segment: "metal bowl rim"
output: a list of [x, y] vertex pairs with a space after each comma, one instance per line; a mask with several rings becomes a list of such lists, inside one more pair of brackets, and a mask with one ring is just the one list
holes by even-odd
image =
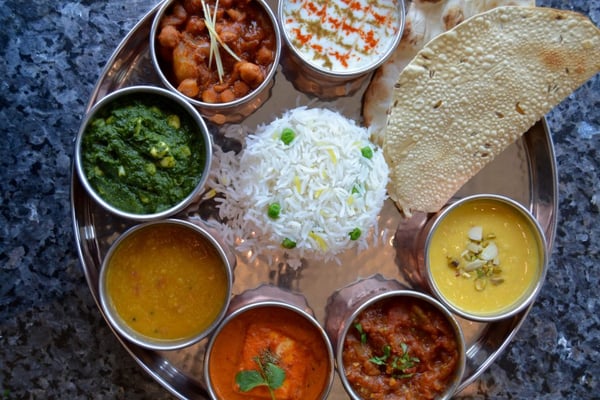
[[[544, 233], [538, 221], [528, 209], [518, 202], [510, 197], [498, 194], [491, 194], [481, 193], [465, 197], [451, 204], [441, 211], [435, 218], [427, 235], [425, 240], [424, 257], [424, 273], [427, 283], [435, 298], [454, 313], [468, 320], [479, 322], [493, 322], [508, 318], [517, 314], [527, 308], [535, 299], [539, 293], [544, 282], [548, 267], [548, 252]], [[488, 200], [500, 202], [514, 209], [522, 215], [528, 222], [533, 232], [540, 255], [539, 272], [537, 280], [513, 306], [507, 308], [503, 311], [495, 314], [480, 314], [468, 312], [454, 305], [442, 295], [429, 272], [428, 263], [429, 243], [434, 232], [441, 222], [455, 209], [467, 203], [481, 200]]]
[[[180, 212], [189, 206], [202, 191], [209, 175], [212, 162], [212, 139], [207, 126], [201, 114], [180, 96], [168, 90], [153, 85], [135, 85], [118, 89], [101, 98], [85, 115], [80, 126], [75, 142], [75, 169], [85, 190], [102, 208], [119, 217], [140, 222], [164, 219]], [[82, 141], [91, 120], [113, 102], [122, 98], [135, 95], [141, 93], [152, 94], [169, 103], [174, 103], [185, 111], [197, 126], [199, 133], [204, 141], [205, 165], [196, 185], [188, 195], [170, 208], [156, 213], [148, 214], [138, 214], [122, 210], [114, 206], [97, 193], [87, 179], [84, 171], [81, 151]]]
[[[98, 280], [99, 303], [110, 324], [121, 335], [128, 340], [142, 347], [152, 350], [177, 350], [194, 344], [210, 335], [219, 325], [225, 316], [230, 303], [233, 281], [233, 270], [223, 246], [216, 238], [203, 228], [191, 222], [177, 219], [165, 219], [161, 220], [144, 222], [131, 227], [118, 236], [114, 243], [110, 247], [101, 264]], [[209, 241], [218, 252], [223, 263], [227, 278], [227, 292], [221, 310], [213, 322], [201, 332], [186, 338], [170, 340], [156, 340], [136, 332], [125, 323], [111, 306], [106, 287], [106, 276], [108, 265], [114, 253], [125, 240], [140, 231], [157, 225], [176, 225], [184, 227], [193, 231]]]
[[327, 350], [330, 367], [329, 375], [326, 383], [327, 387], [321, 399], [327, 399], [333, 385], [335, 376], [335, 357], [332, 345], [324, 329], [315, 317], [309, 312], [294, 304], [279, 300], [259, 300], [239, 307], [229, 314], [225, 316], [213, 332], [206, 347], [203, 372], [208, 392], [213, 399], [217, 399], [212, 386], [212, 382], [210, 378], [210, 355], [215, 342], [220, 332], [234, 319], [240, 315], [248, 311], [261, 308], [283, 308], [296, 313], [310, 322], [319, 333]]
[[271, 8], [264, 0], [252, 0], [258, 3], [267, 14], [271, 22], [275, 36], [275, 56], [273, 60], [272, 65], [262, 83], [243, 97], [224, 103], [207, 103], [194, 98], [189, 97], [180, 92], [165, 75], [161, 67], [155, 47], [155, 38], [157, 34], [160, 21], [167, 10], [175, 0], [165, 0], [156, 13], [152, 21], [149, 38], [149, 47], [152, 64], [161, 81], [170, 91], [175, 93], [194, 106], [210, 111], [223, 112], [238, 107], [251, 101], [260, 95], [263, 91], [267, 89], [270, 83], [274, 78], [277, 71], [281, 54], [282, 41], [281, 34], [276, 17]]
[[454, 393], [461, 383], [464, 373], [466, 365], [466, 345], [463, 333], [462, 328], [451, 311], [435, 298], [427, 294], [411, 289], [397, 289], [378, 294], [367, 299], [351, 313], [348, 317], [344, 319], [344, 325], [338, 339], [336, 358], [336, 362], [340, 378], [343, 386], [347, 394], [355, 400], [363, 400], [355, 392], [351, 385], [348, 381], [344, 372], [343, 361], [343, 344], [346, 336], [354, 320], [366, 309], [382, 301], [394, 298], [407, 297], [413, 297], [430, 304], [444, 315], [452, 327], [455, 335], [458, 346], [459, 359], [458, 368], [455, 373], [452, 383], [443, 393], [443, 398], [448, 398]]

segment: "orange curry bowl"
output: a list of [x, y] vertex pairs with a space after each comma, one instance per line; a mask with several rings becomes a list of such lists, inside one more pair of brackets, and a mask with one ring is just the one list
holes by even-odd
[[264, 0], [243, 0], [239, 1], [225, 0], [167, 0], [160, 8], [154, 18], [150, 34], [150, 49], [152, 61], [161, 80], [166, 87], [180, 94], [200, 110], [204, 117], [215, 123], [238, 122], [256, 110], [268, 97], [280, 59], [281, 39], [275, 15]]
[[276, 300], [263, 300], [243, 305], [230, 313], [212, 336], [206, 351], [204, 374], [212, 399], [240, 400], [257, 399], [300, 400], [319, 400], [327, 398], [334, 378], [333, 350], [325, 332], [311, 314], [296, 305]]

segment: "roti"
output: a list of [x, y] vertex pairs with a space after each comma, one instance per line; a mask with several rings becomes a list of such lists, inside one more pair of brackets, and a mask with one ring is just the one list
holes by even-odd
[[397, 48], [390, 58], [378, 69], [365, 93], [363, 101], [363, 118], [371, 134], [371, 140], [381, 146], [383, 140], [383, 135], [393, 96], [393, 87], [400, 73], [426, 43], [440, 34], [454, 27], [465, 20], [479, 13], [501, 6], [535, 6], [535, 0], [413, 0], [407, 6], [405, 25], [402, 38]]
[[413, 211], [436, 212], [473, 176], [568, 95], [600, 70], [600, 30], [586, 17], [574, 12], [538, 7], [500, 7], [477, 15], [431, 40], [401, 72], [393, 89], [394, 97], [383, 139], [384, 155], [390, 169], [389, 195], [407, 216]]

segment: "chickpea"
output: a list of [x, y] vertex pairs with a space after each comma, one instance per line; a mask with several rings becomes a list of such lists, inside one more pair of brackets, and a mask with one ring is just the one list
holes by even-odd
[[175, 5], [175, 6], [170, 14], [164, 16], [161, 22], [161, 28], [167, 25], [171, 25], [178, 26], [182, 24], [186, 21], [187, 17], [187, 13], [183, 6], [179, 3]]
[[274, 57], [273, 52], [273, 51], [268, 48], [264, 46], [263, 46], [257, 51], [256, 58], [256, 62], [263, 65], [268, 65], [273, 62]]
[[236, 80], [233, 85], [233, 91], [238, 98], [240, 98], [244, 96], [250, 92], [250, 87], [244, 82], [240, 80]]
[[230, 102], [236, 99], [236, 97], [234, 93], [231, 89], [227, 89], [220, 93], [221, 101], [222, 103]]
[[239, 35], [235, 32], [231, 30], [222, 30], [219, 35], [222, 41], [229, 44], [235, 42], [239, 37]]
[[181, 39], [182, 35], [173, 25], [165, 25], [161, 30], [158, 36], [158, 38], [160, 45], [166, 47], [170, 48], [174, 48], [178, 43]]
[[251, 87], [256, 87], [264, 81], [264, 75], [262, 71], [258, 65], [248, 62], [243, 61], [237, 64], [239, 70], [241, 79]]
[[219, 98], [219, 96], [217, 92], [212, 88], [208, 88], [202, 92], [202, 101], [208, 103], [217, 103]]
[[231, 8], [233, 9], [228, 9], [226, 12], [229, 17], [234, 21], [238, 22], [242, 21], [246, 18], [246, 14], [238, 9], [235, 9]]
[[241, 42], [241, 43], [240, 47], [242, 51], [249, 52], [255, 52], [259, 45], [260, 45], [260, 41], [255, 39], [250, 40], [246, 39]]
[[200, 90], [195, 79], [187, 78], [182, 81], [177, 88], [177, 90], [187, 97], [196, 98], [194, 97], [198, 96]]
[[214, 85], [213, 88], [215, 92], [220, 93], [227, 89], [229, 87], [229, 83], [227, 82], [222, 82], [224, 83]]
[[203, 11], [202, 5], [202, 1], [200, 0], [183, 0], [183, 6], [185, 9], [189, 14], [202, 15]]
[[189, 19], [186, 25], [185, 30], [185, 31], [195, 35], [197, 35], [201, 33], [206, 29], [206, 25], [205, 24], [204, 19], [196, 15], [192, 15]]
[[194, 58], [194, 50], [183, 41], [180, 41], [175, 48], [173, 52], [173, 70], [178, 83], [188, 78], [192, 78], [194, 79], [198, 78], [199, 72], [199, 68]]

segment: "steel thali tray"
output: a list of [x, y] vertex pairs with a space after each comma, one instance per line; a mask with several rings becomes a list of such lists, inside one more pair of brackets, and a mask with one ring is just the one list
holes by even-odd
[[[410, 285], [405, 269], [413, 267], [416, 256], [414, 242], [416, 234], [430, 216], [416, 213], [411, 219], [404, 219], [391, 201], [387, 200], [379, 217], [379, 233], [370, 248], [357, 254], [355, 249], [341, 255], [341, 266], [335, 263], [304, 263], [299, 270], [290, 269], [284, 263], [268, 264], [259, 260], [250, 260], [245, 254], [238, 254], [233, 293], [237, 294], [265, 283], [271, 283], [303, 294], [320, 322], [324, 323], [324, 312], [328, 297], [336, 291], [361, 278], [376, 274]], [[545, 233], [549, 255], [554, 241], [557, 217], [558, 188], [553, 144], [544, 118], [537, 123], [520, 139], [507, 149], [462, 188], [455, 198], [475, 193], [496, 193], [511, 197], [530, 209], [537, 218]], [[98, 306], [98, 273], [103, 258], [112, 242], [134, 222], [119, 219], [105, 212], [87, 195], [74, 171], [72, 175], [71, 200], [74, 229], [77, 247], [83, 270], [92, 295]], [[206, 339], [186, 349], [164, 352], [147, 350], [125, 340], [113, 331], [123, 346], [140, 366], [168, 391], [181, 399], [209, 399], [203, 380], [203, 359]], [[89, 100], [86, 111], [107, 94], [121, 87], [143, 84], [161, 86], [160, 80], [152, 65], [148, 46], [151, 23], [160, 3], [142, 18], [123, 40], [108, 61]], [[459, 319], [464, 331], [467, 344], [467, 366], [458, 393], [469, 393], [474, 382], [509, 344], [528, 314], [531, 307], [513, 317], [494, 323], [477, 323]], [[353, 95], [330, 101], [322, 101], [298, 92], [286, 78], [279, 67], [270, 97], [261, 108], [244, 120], [243, 124], [252, 130], [259, 124], [268, 122], [280, 116], [283, 111], [302, 105], [333, 108], [350, 118], [360, 120], [362, 94], [366, 88], [366, 83]], [[348, 399], [337, 377], [328, 399]], [[193, 206], [178, 217], [196, 219], [201, 210]], [[208, 125], [217, 142], [220, 128]]]

